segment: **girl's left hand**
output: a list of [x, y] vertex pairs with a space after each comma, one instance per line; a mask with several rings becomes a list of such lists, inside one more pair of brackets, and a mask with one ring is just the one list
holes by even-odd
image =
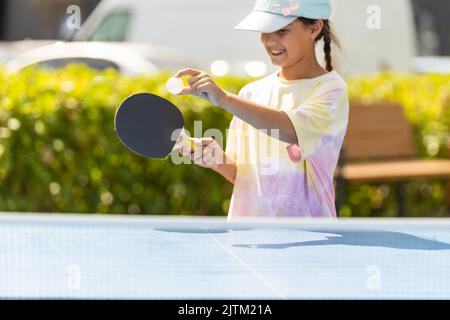
[[219, 169], [221, 165], [225, 164], [227, 160], [227, 156], [219, 144], [212, 138], [208, 137], [209, 138], [191, 138], [191, 141], [196, 145], [193, 147], [183, 147], [181, 150], [181, 155], [183, 156], [190, 155], [190, 160], [194, 162], [194, 164], [198, 165], [204, 168], [209, 168], [215, 171]]
[[218, 86], [212, 79], [210, 75], [201, 71], [189, 68], [180, 71], [176, 73], [175, 77], [179, 78], [183, 76], [188, 75], [192, 77], [188, 81], [190, 87], [185, 87], [179, 95], [183, 95], [190, 94], [210, 102], [215, 105], [220, 106], [223, 100], [227, 95], [227, 92]]

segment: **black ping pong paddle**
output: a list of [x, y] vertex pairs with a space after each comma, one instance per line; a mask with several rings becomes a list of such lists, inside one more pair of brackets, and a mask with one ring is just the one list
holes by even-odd
[[121, 142], [129, 149], [135, 153], [147, 158], [160, 159], [166, 159], [174, 150], [180, 150], [183, 146], [190, 145], [192, 149], [195, 143], [188, 137], [184, 131], [184, 121], [183, 116], [179, 109], [171, 102], [159, 96], [148, 93], [139, 93], [130, 96], [124, 100], [116, 111], [114, 123], [116, 132]]

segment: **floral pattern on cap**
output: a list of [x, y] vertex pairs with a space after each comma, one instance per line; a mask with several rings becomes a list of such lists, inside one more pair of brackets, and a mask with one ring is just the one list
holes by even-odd
[[300, 7], [298, 0], [257, 0], [256, 3], [255, 10], [264, 11], [282, 15], [287, 16], [291, 15], [298, 11]]

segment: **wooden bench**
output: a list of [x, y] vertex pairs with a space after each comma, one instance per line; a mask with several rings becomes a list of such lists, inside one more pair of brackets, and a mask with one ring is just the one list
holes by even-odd
[[[346, 184], [351, 182], [378, 183], [393, 181], [397, 181], [396, 193], [398, 198], [398, 216], [405, 216], [405, 209], [404, 188], [408, 180], [420, 178], [439, 178], [448, 179], [447, 188], [447, 204], [450, 209], [450, 160], [443, 159], [431, 160], [422, 160], [417, 158], [416, 149], [414, 145], [413, 132], [403, 113], [403, 109], [400, 105], [387, 103], [370, 105], [356, 104], [350, 105], [350, 114], [347, 132], [335, 174], [336, 182], [336, 205], [337, 213], [345, 202], [346, 196]], [[450, 143], [448, 153], [450, 159]]]

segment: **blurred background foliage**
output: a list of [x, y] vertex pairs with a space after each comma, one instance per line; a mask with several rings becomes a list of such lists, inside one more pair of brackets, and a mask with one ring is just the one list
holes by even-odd
[[[155, 76], [131, 78], [119, 74], [113, 70], [98, 72], [81, 65], [71, 65], [63, 69], [47, 71], [30, 68], [16, 74], [7, 74], [0, 66], [0, 211], [140, 214], [226, 215], [233, 186], [216, 173], [194, 165], [174, 165], [171, 161], [148, 160], [128, 152], [116, 138], [113, 125], [114, 113], [121, 101], [132, 93], [151, 92], [164, 97], [179, 106], [184, 115], [187, 129], [193, 134], [194, 121], [201, 120], [203, 129], [218, 128], [225, 134], [232, 115], [202, 100], [188, 96], [172, 96], [166, 92], [165, 82], [172, 75], [165, 71]], [[447, 157], [445, 147], [450, 129], [450, 75], [404, 75], [381, 73], [374, 76], [348, 79], [350, 99], [367, 102], [390, 101], [401, 103], [415, 131], [418, 154], [422, 158]], [[395, 183], [377, 185], [355, 184], [349, 185], [347, 204], [341, 211], [341, 216], [393, 216], [396, 212]], [[407, 213], [412, 216], [441, 216], [447, 214], [445, 180], [414, 180], [407, 185]], [[246, 84], [254, 80], [249, 78], [224, 77], [217, 79], [218, 84], [230, 92], [237, 93]]]
[[[450, 158], [447, 146], [450, 142], [450, 75], [436, 74], [397, 74], [389, 72], [384, 72], [370, 76], [346, 78], [348, 84], [350, 101], [358, 101], [370, 104], [370, 103], [387, 101], [401, 104], [408, 120], [413, 130], [418, 158], [424, 159], [443, 158]], [[396, 216], [398, 207], [396, 195], [398, 184], [394, 182], [382, 184], [352, 184], [348, 185], [347, 205], [341, 209], [340, 216]], [[410, 181], [405, 185], [406, 209], [408, 216], [416, 217], [421, 216], [448, 216], [450, 212], [446, 202], [447, 182], [443, 179], [419, 179]]]

